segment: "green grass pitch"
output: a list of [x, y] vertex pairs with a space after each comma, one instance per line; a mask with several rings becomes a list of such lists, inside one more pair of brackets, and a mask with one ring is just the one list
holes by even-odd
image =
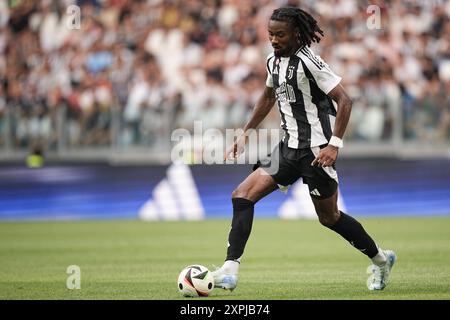
[[[193, 299], [181, 297], [177, 290], [177, 277], [183, 267], [190, 264], [202, 264], [212, 269], [212, 265], [222, 265], [225, 253], [230, 220], [210, 220], [195, 222], [150, 222], [116, 220], [112, 221], [39, 222], [0, 222], [0, 299], [147, 299], [154, 300]], [[373, 218], [359, 219], [367, 230], [382, 247], [395, 250], [398, 258], [386, 290], [379, 292], [369, 292], [366, 286], [368, 259], [333, 232], [321, 226], [318, 221], [295, 220], [295, 221], [255, 219], [253, 228], [240, 269], [240, 277], [237, 289], [232, 292], [215, 289], [210, 297], [201, 299], [253, 300], [302, 299], [450, 299], [450, 217], [430, 218]], [[68, 265], [78, 265], [81, 270], [81, 290], [68, 290], [65, 282], [69, 276], [66, 272]]]

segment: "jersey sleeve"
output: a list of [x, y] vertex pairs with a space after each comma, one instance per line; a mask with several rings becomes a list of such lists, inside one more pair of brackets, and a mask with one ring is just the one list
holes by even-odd
[[269, 87], [273, 88], [274, 87], [272, 74], [270, 68], [272, 62], [274, 57], [273, 54], [272, 54], [267, 57], [266, 67], [267, 75], [266, 82], [266, 86]]
[[308, 48], [305, 48], [301, 51], [303, 55], [302, 59], [319, 87], [326, 95], [339, 84], [342, 78], [334, 73], [328, 65], [324, 62], [320, 56], [316, 55]]

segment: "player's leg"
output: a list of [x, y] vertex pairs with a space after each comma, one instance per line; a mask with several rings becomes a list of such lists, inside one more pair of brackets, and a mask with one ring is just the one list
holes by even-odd
[[[332, 195], [325, 198], [311, 194], [311, 197], [317, 214], [322, 225], [338, 233], [352, 245], [357, 249], [370, 258], [380, 259], [384, 263], [386, 259], [385, 259], [384, 255], [377, 256], [379, 253], [378, 247], [373, 240], [367, 233], [362, 226], [357, 220], [341, 211], [338, 209], [337, 202], [338, 193], [336, 184], [336, 189]], [[314, 189], [319, 190], [320, 195], [325, 193], [325, 192], [323, 187], [315, 185]]]
[[277, 184], [271, 176], [266, 174], [262, 168], [259, 168], [252, 173], [232, 192], [233, 214], [233, 218], [228, 240], [229, 246], [227, 252], [227, 256], [226, 260], [230, 260], [239, 261], [243, 253], [245, 245], [250, 235], [253, 221], [255, 203], [278, 188]]
[[233, 213], [231, 228], [228, 238], [228, 244], [226, 260], [222, 267], [212, 273], [215, 279], [215, 286], [225, 289], [233, 290], [237, 284], [237, 276], [239, 269], [240, 260], [251, 232], [254, 214], [254, 207], [255, 203], [278, 188], [277, 184], [270, 175], [267, 175], [263, 169], [259, 168], [247, 177], [232, 193]]
[[317, 214], [319, 218], [320, 223], [339, 234], [353, 246], [371, 259], [376, 269], [368, 287], [372, 290], [380, 290], [385, 287], [390, 270], [396, 259], [395, 254], [389, 250], [381, 250], [359, 222], [352, 217], [339, 210], [337, 203], [338, 193], [338, 184], [337, 173], [334, 167], [328, 167], [324, 168], [307, 166], [318, 153], [318, 149], [310, 149], [315, 154], [305, 157], [305, 163], [303, 166], [304, 181], [308, 184], [312, 200]]
[[279, 146], [277, 146], [267, 160], [257, 164], [254, 168], [253, 173], [248, 176], [232, 193], [233, 212], [232, 225], [229, 233], [227, 255], [226, 260], [222, 267], [217, 270], [213, 273], [215, 280], [215, 286], [231, 290], [236, 287], [238, 270], [244, 249], [251, 232], [253, 221], [255, 203], [278, 188], [279, 185], [286, 186], [290, 185], [298, 179], [299, 173], [292, 170], [290, 163], [282, 156]]
[[[301, 174], [292, 167], [291, 162], [284, 157], [282, 152], [283, 142], [280, 142], [274, 149], [268, 158], [257, 164], [253, 169], [253, 173], [248, 176], [232, 193], [233, 211], [233, 218], [228, 240], [228, 247], [226, 261], [233, 261], [239, 263], [244, 250], [245, 245], [249, 237], [253, 221], [254, 209], [255, 203], [281, 186], [288, 186], [297, 180]], [[237, 264], [229, 263], [237, 268]]]
[[384, 289], [387, 283], [391, 269], [396, 260], [396, 256], [394, 252], [390, 250], [383, 250], [378, 247], [374, 241], [357, 220], [341, 211], [338, 211], [337, 202], [338, 190], [331, 197], [324, 199], [319, 199], [311, 195], [317, 213], [321, 224], [338, 233], [357, 249], [370, 258], [373, 264], [367, 269], [372, 275], [368, 278], [367, 285], [370, 290], [380, 290]]

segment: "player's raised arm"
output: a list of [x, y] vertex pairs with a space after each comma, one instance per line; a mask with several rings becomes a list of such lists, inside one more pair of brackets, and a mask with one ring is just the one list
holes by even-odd
[[249, 120], [243, 129], [244, 132], [234, 143], [227, 151], [225, 155], [225, 160], [229, 158], [233, 159], [238, 157], [244, 150], [247, 139], [248, 130], [252, 129], [256, 129], [257, 127], [263, 120], [271, 110], [276, 100], [274, 90], [272, 87], [265, 86], [265, 88], [262, 94], [258, 100], [254, 108], [251, 116]]

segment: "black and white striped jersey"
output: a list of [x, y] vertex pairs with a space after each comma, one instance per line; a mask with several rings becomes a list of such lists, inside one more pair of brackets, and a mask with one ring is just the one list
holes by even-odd
[[285, 133], [283, 139], [286, 144], [291, 148], [297, 149], [315, 147], [328, 143], [332, 135], [332, 131], [336, 114], [335, 104], [327, 94], [338, 85], [341, 80], [318, 55], [314, 54], [309, 47], [303, 47], [290, 57], [276, 57], [272, 52], [267, 59], [267, 68], [268, 74], [266, 82], [266, 86], [274, 88], [281, 117], [281, 126]]

